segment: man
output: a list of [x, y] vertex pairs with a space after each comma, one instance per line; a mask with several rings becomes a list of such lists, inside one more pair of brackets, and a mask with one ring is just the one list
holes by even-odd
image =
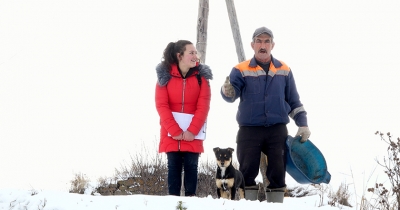
[[245, 180], [246, 190], [245, 188], [246, 199], [253, 200], [257, 200], [258, 189], [255, 180], [259, 172], [260, 157], [262, 152], [269, 158], [266, 175], [270, 183], [267, 187], [266, 194], [268, 202], [283, 202], [284, 191], [286, 187], [285, 179], [286, 169], [286, 149], [285, 142], [288, 135], [286, 124], [290, 123], [289, 116], [293, 119], [299, 128], [296, 136], [301, 136], [301, 142], [305, 142], [311, 134], [307, 124], [307, 114], [301, 102], [296, 87], [294, 78], [291, 69], [283, 62], [273, 57], [271, 52], [275, 45], [272, 31], [265, 27], [259, 27], [253, 34], [251, 46], [254, 51], [254, 58], [237, 64], [231, 71], [221, 89], [222, 98], [226, 101], [231, 103], [240, 98], [236, 119], [239, 125], [239, 129], [237, 135], [237, 155], [240, 166], [239, 170], [243, 173]]

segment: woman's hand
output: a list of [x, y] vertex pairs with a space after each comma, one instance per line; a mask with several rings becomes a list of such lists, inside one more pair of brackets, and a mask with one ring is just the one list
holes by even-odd
[[180, 134], [180, 135], [172, 137], [174, 140], [182, 140], [183, 138], [183, 133]]
[[183, 135], [182, 140], [189, 141], [193, 141], [195, 136], [195, 135], [190, 132], [190, 131], [187, 131], [183, 132]]

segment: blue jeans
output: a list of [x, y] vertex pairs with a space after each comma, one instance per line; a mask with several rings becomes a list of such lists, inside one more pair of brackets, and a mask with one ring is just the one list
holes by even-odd
[[169, 194], [172, 195], [180, 196], [181, 183], [181, 178], [182, 168], [184, 171], [184, 180], [185, 196], [192, 196], [196, 195], [197, 184], [198, 172], [198, 165], [199, 153], [185, 152], [167, 152], [168, 168], [168, 186]]

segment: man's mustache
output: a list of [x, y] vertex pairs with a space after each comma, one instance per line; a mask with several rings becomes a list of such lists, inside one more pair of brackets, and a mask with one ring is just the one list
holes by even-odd
[[263, 48], [258, 51], [260, 52], [266, 52], [268, 51], [264, 48]]

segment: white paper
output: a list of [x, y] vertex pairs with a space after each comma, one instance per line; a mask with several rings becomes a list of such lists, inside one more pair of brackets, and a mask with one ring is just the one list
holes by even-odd
[[[178, 124], [180, 128], [184, 131], [186, 131], [190, 124], [194, 115], [192, 114], [183, 113], [177, 112], [172, 112], [173, 115], [175, 120]], [[195, 139], [201, 140], [205, 140], [206, 136], [206, 121], [204, 124], [197, 135], [196, 134]], [[168, 136], [172, 136], [169, 134], [168, 132]]]

